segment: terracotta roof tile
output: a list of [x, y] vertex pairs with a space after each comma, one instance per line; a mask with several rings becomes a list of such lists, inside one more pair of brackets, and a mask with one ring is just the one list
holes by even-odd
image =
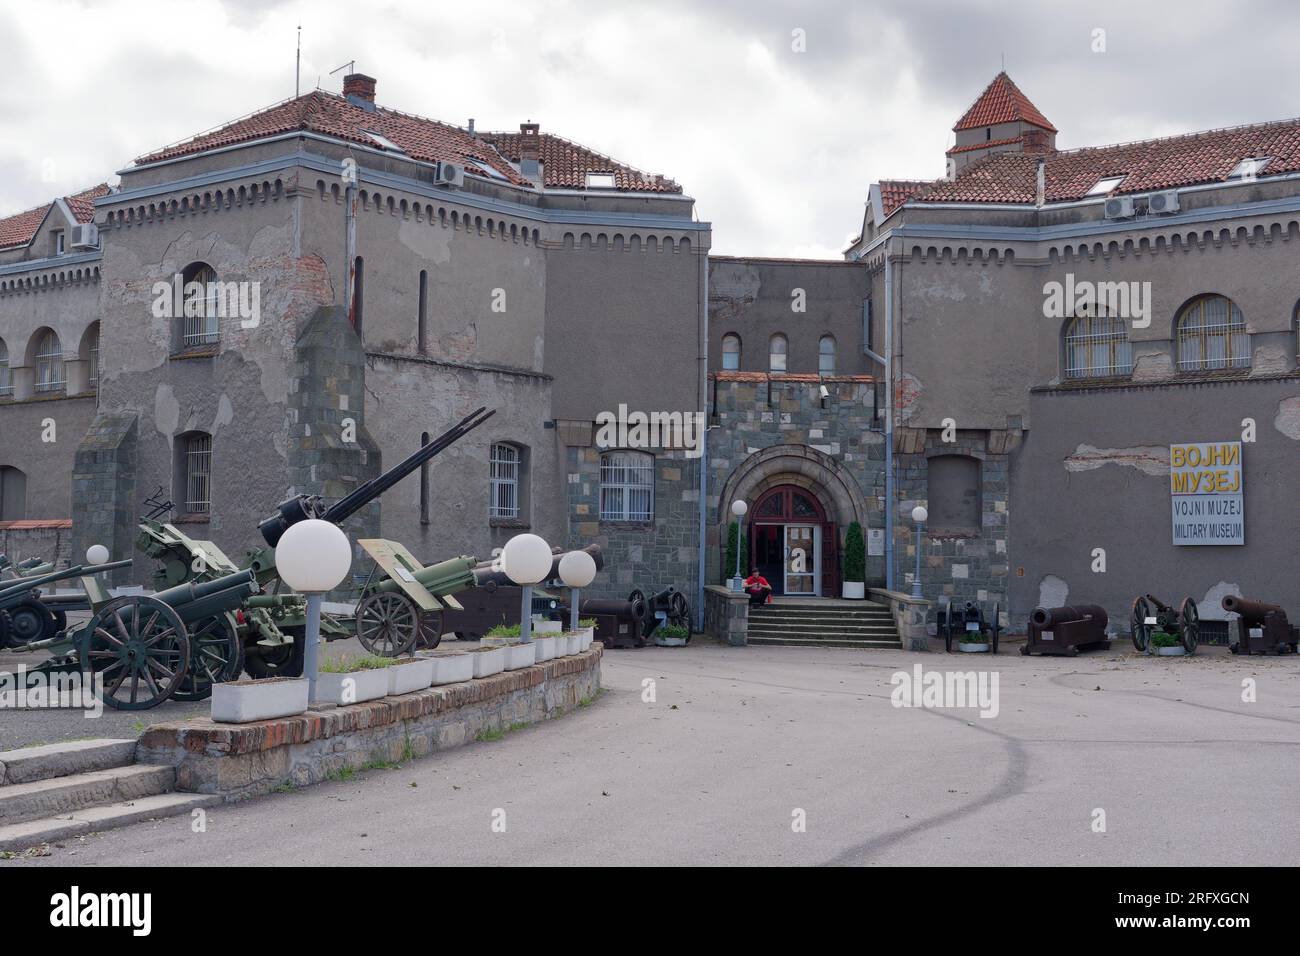
[[[586, 173], [613, 173], [617, 190], [681, 193], [683, 188], [673, 181], [662, 176], [645, 173], [559, 136], [539, 132], [539, 158], [543, 165], [544, 186], [549, 188], [586, 189]], [[522, 133], [480, 133], [481, 138], [490, 143], [514, 164], [519, 162]]]
[[951, 155], [983, 149], [998, 146], [1019, 143], [1023, 141], [1023, 137], [1017, 136], [973, 143], [962, 146], [955, 146], [947, 150], [947, 155]]
[[906, 201], [923, 193], [933, 185], [933, 181], [921, 180], [882, 180], [880, 183], [883, 209], [882, 215], [887, 217]]
[[1058, 131], [1019, 89], [1005, 72], [1000, 72], [955, 125], [954, 131], [1013, 122], [1025, 122], [1054, 132]]
[[[49, 202], [39, 206], [0, 220], [0, 249], [24, 246], [31, 242], [53, 203]], [[87, 223], [94, 219], [94, 200], [108, 194], [110, 190], [107, 184], [101, 184], [86, 190], [63, 198], [78, 222]]]

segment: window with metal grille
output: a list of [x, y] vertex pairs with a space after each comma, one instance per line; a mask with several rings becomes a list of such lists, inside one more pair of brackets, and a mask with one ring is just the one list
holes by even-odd
[[9, 366], [9, 356], [7, 344], [0, 338], [0, 397], [11, 396], [13, 392], [13, 388], [11, 374]]
[[[217, 277], [214, 269], [205, 263], [196, 263], [187, 267], [182, 274], [183, 284], [184, 314], [182, 321], [181, 347], [186, 349], [216, 344], [219, 339], [220, 290], [217, 285]], [[197, 283], [201, 288], [191, 289], [191, 283]]]
[[822, 336], [819, 342], [819, 375], [834, 375], [836, 362], [836, 344], [833, 336]]
[[606, 453], [601, 458], [600, 518], [606, 521], [648, 522], [654, 518], [654, 457], [647, 453], [622, 451]]
[[738, 335], [728, 334], [722, 338], [722, 370], [740, 370], [741, 341]]
[[193, 514], [206, 513], [210, 512], [211, 496], [211, 435], [199, 433], [188, 436], [185, 443], [185, 512]]
[[99, 323], [95, 322], [91, 326], [86, 333], [85, 344], [86, 357], [88, 365], [88, 380], [90, 388], [97, 388], [99, 375], [100, 329]]
[[1220, 295], [1207, 295], [1195, 299], [1183, 309], [1177, 321], [1177, 362], [1179, 371], [1195, 371], [1250, 367], [1250, 342], [1242, 312], [1230, 299]]
[[48, 329], [40, 339], [36, 356], [36, 378], [35, 391], [42, 393], [61, 391], [66, 386], [65, 369], [61, 344], [57, 334]]
[[787, 361], [788, 343], [786, 337], [781, 334], [775, 334], [770, 338], [769, 355], [769, 371], [774, 372], [785, 372], [787, 368]]
[[489, 518], [514, 519], [520, 516], [519, 499], [520, 454], [517, 448], [504, 442], [492, 445], [490, 453], [490, 499]]
[[1125, 321], [1120, 318], [1102, 315], [1076, 317], [1067, 325], [1065, 338], [1066, 378], [1091, 378], [1130, 375], [1132, 370], [1132, 354]]

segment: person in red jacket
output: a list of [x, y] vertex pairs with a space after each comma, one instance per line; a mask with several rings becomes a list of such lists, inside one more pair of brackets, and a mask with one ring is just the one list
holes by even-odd
[[770, 603], [772, 590], [770, 584], [760, 573], [757, 569], [753, 569], [750, 576], [744, 580], [744, 588], [750, 596], [750, 606], [755, 607]]

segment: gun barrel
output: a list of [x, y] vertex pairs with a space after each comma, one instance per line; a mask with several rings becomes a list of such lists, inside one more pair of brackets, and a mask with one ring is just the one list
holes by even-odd
[[1248, 626], [1257, 626], [1263, 623], [1265, 618], [1271, 614], [1280, 615], [1282, 620], [1286, 621], [1285, 611], [1278, 605], [1269, 604], [1235, 595], [1227, 595], [1222, 598], [1221, 605], [1225, 611], [1238, 613]]
[[1040, 606], [1035, 608], [1031, 614], [1031, 621], [1040, 627], [1054, 627], [1067, 623], [1092, 618], [1103, 630], [1108, 622], [1108, 615], [1104, 609], [1095, 605], [1076, 605], [1049, 608]]
[[[476, 586], [482, 586], [491, 582], [500, 586], [513, 586], [514, 582], [492, 561], [479, 562], [473, 569]], [[544, 581], [549, 581], [558, 577], [560, 560], [569, 552], [559, 548], [552, 548], [553, 558], [551, 568]], [[603, 569], [603, 554], [600, 544], [592, 544], [580, 549], [592, 557], [598, 572]]]
[[245, 569], [207, 581], [186, 583], [155, 593], [153, 597], [173, 608], [184, 621], [188, 622], [233, 609], [244, 601], [245, 597], [258, 592], [254, 574], [251, 570]]
[[[476, 561], [475, 557], [460, 556], [421, 569], [413, 573], [413, 579], [436, 597], [453, 594], [475, 584], [475, 577], [473, 571]], [[371, 588], [371, 592], [388, 592], [400, 589], [400, 583], [389, 576]]]
[[130, 559], [122, 561], [88, 567], [77, 565], [61, 570], [17, 579], [0, 583], [0, 599], [12, 596], [17, 593], [31, 590], [47, 583], [74, 578], [86, 574], [92, 574], [129, 566], [133, 563]]

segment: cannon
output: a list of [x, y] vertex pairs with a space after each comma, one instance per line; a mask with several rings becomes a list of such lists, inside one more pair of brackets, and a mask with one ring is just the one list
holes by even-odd
[[1095, 605], [1075, 605], [1049, 608], [1037, 606], [1030, 615], [1027, 642], [1020, 649], [1021, 654], [1027, 655], [1037, 652], [1042, 654], [1076, 656], [1080, 650], [1109, 649], [1110, 642], [1106, 634], [1108, 615], [1104, 609]]
[[601, 641], [605, 647], [633, 646], [643, 647], [647, 644], [647, 633], [645, 619], [651, 612], [642, 592], [634, 590], [626, 600], [594, 598], [581, 600], [579, 607], [579, 618], [593, 618], [596, 622], [595, 639]]
[[[300, 521], [315, 517], [339, 524], [492, 416], [494, 411], [480, 407], [392, 468], [366, 482], [331, 506], [318, 495], [297, 495], [281, 503], [275, 514], [262, 521], [258, 527], [266, 546], [248, 550], [238, 565], [212, 542], [190, 538], [175, 525], [158, 520], [171, 511], [171, 503], [150, 499], [153, 511], [140, 522], [136, 547], [160, 563], [153, 578], [159, 590], [182, 583], [208, 580], [243, 569], [252, 570], [263, 593], [243, 603], [234, 613], [234, 622], [239, 634], [244, 668], [254, 677], [300, 676], [303, 667], [306, 614], [305, 598], [283, 589], [276, 569], [274, 548], [287, 528]], [[324, 614], [320, 625], [326, 641], [351, 637], [355, 630], [332, 615]]]
[[1278, 606], [1233, 595], [1225, 595], [1220, 604], [1225, 611], [1237, 613], [1238, 639], [1230, 644], [1230, 651], [1234, 654], [1273, 654], [1295, 653], [1300, 642], [1300, 627], [1290, 626], [1285, 610]]
[[128, 560], [87, 568], [80, 565], [57, 571], [51, 570], [40, 573], [32, 573], [0, 581], [0, 647], [6, 646], [21, 649], [33, 643], [52, 640], [66, 628], [65, 609], [76, 609], [65, 605], [73, 604], [84, 609], [91, 607], [86, 599], [75, 599], [61, 607], [50, 598], [41, 596], [40, 586], [78, 577], [130, 566], [132, 562]]
[[426, 567], [401, 544], [384, 539], [360, 539], [357, 544], [375, 561], [376, 570], [362, 587], [355, 614], [355, 632], [362, 645], [371, 653], [391, 657], [413, 652], [423, 633], [427, 646], [436, 646], [444, 632], [442, 613], [445, 607], [460, 611], [463, 607], [453, 595], [474, 584], [474, 568], [478, 559], [466, 556], [457, 557]]
[[1132, 640], [1138, 652], [1153, 653], [1155, 645], [1151, 642], [1160, 634], [1175, 638], [1183, 647], [1188, 654], [1194, 653], [1199, 640], [1199, 612], [1196, 602], [1190, 597], [1185, 597], [1177, 610], [1150, 594], [1137, 596], [1133, 602], [1131, 618]]
[[690, 619], [688, 602], [683, 594], [670, 585], [647, 599], [643, 591], [636, 589], [631, 592], [628, 599], [630, 603], [646, 602], [646, 612], [642, 619], [642, 638], [648, 640], [661, 623], [690, 629]]
[[982, 609], [977, 603], [968, 601], [962, 606], [954, 609], [952, 601], [946, 601], [943, 609], [939, 611], [938, 626], [944, 637], [946, 652], [951, 653], [953, 642], [963, 643], [963, 635], [979, 635], [982, 639], [979, 643], [987, 642], [992, 653], [997, 653], [1001, 628], [1000, 621], [1000, 602], [995, 602], [991, 622], [986, 621]]

